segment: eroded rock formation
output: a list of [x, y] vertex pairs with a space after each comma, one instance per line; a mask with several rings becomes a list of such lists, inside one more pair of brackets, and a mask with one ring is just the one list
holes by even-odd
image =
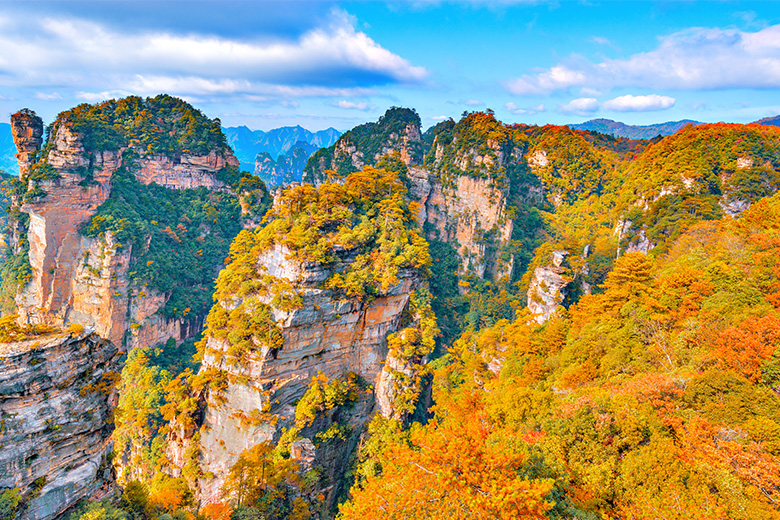
[[112, 409], [116, 398], [113, 387], [119, 376], [119, 349], [114, 345], [89, 330], [77, 334], [59, 333], [14, 343], [0, 343], [0, 469], [0, 488], [17, 488], [27, 497], [18, 517], [23, 520], [53, 519], [84, 498], [106, 496], [113, 491], [113, 469], [107, 458], [111, 448], [109, 440], [113, 427]]
[[[30, 189], [37, 187], [45, 192], [45, 196], [30, 198], [20, 208], [31, 217], [28, 232], [32, 281], [18, 293], [16, 300], [21, 320], [28, 323], [41, 322], [59, 326], [76, 323], [92, 326], [102, 336], [122, 346], [126, 338], [132, 347], [140, 341], [163, 341], [171, 336], [180, 341], [201, 325], [190, 320], [165, 320], [154, 313], [165, 304], [165, 296], [130, 285], [127, 277], [131, 253], [130, 247], [121, 247], [109, 234], [100, 238], [87, 238], [79, 232], [80, 226], [91, 218], [110, 195], [112, 175], [123, 165], [124, 149], [92, 152], [86, 152], [80, 136], [67, 121], [59, 125], [44, 158], [55, 174], [43, 179], [30, 180]], [[211, 152], [203, 156], [181, 155], [174, 157], [155, 155], [137, 157], [134, 170], [137, 181], [145, 184], [155, 183], [173, 189], [204, 187], [211, 189], [225, 189], [216, 172], [228, 165], [237, 166], [237, 161], [229, 150], [225, 152]], [[20, 168], [25, 171], [30, 167], [24, 161], [39, 151], [41, 140], [28, 137], [38, 135], [43, 122], [21, 113], [13, 116], [14, 136], [19, 153]], [[89, 179], [84, 178], [87, 171], [92, 172]], [[132, 334], [125, 334], [133, 324]]]
[[[295, 416], [295, 405], [305, 393], [313, 377], [319, 373], [337, 380], [348, 373], [354, 373], [374, 386], [375, 391], [362, 396], [341, 419], [352, 431], [350, 439], [335, 446], [323, 444], [315, 450], [314, 463], [326, 469], [336, 483], [343, 474], [348, 455], [355, 445], [363, 425], [370, 417], [378, 401], [381, 413], [392, 416], [395, 387], [391, 377], [383, 372], [388, 353], [386, 337], [398, 329], [412, 292], [420, 282], [419, 274], [412, 270], [401, 271], [398, 282], [367, 304], [353, 299], [345, 300], [331, 290], [322, 288], [322, 282], [355, 260], [355, 252], [341, 252], [334, 265], [301, 264], [288, 259], [289, 251], [279, 245], [257, 258], [261, 271], [278, 279], [293, 282], [293, 291], [302, 298], [300, 307], [289, 312], [273, 307], [273, 319], [280, 327], [284, 342], [279, 351], [263, 346], [256, 352], [249, 353], [244, 363], [234, 364], [226, 354], [230, 346], [210, 337], [201, 371], [215, 369], [227, 373], [229, 383], [225, 392], [223, 404], [208, 403], [205, 411], [200, 441], [201, 466], [214, 475], [214, 479], [205, 479], [200, 482], [200, 498], [206, 502], [217, 499], [226, 474], [241, 452], [261, 442], [278, 440], [283, 427], [290, 425]], [[300, 433], [306, 439], [328, 426], [320, 421]], [[183, 463], [181, 446], [173, 442], [173, 459]], [[338, 491], [338, 485], [327, 491], [328, 503], [333, 502]], [[253, 422], [248, 417], [263, 417], [267, 419]]]

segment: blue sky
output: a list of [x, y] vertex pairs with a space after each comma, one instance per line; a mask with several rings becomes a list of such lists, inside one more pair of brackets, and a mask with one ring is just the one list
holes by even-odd
[[561, 124], [602, 117], [638, 124], [684, 119], [745, 122], [780, 113], [780, 2], [699, 1], [627, 2], [623, 1], [433, 0], [336, 2], [327, 0], [287, 1], [126, 1], [0, 1], [0, 109], [4, 117], [24, 106], [34, 109], [47, 121], [75, 104], [134, 94], [146, 96], [163, 92], [184, 97], [211, 117], [220, 117], [225, 126], [245, 125], [260, 130], [298, 124], [315, 131], [332, 126], [342, 131], [379, 116], [390, 106], [416, 107], [425, 128], [448, 116], [457, 119], [462, 112], [490, 108], [506, 123]]

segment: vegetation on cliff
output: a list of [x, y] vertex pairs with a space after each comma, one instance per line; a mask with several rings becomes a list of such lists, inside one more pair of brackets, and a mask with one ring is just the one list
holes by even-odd
[[79, 135], [81, 143], [87, 153], [114, 150], [131, 146], [143, 154], [160, 154], [172, 156], [184, 154], [195, 155], [207, 155], [211, 153], [223, 153], [228, 147], [219, 119], [209, 119], [204, 114], [181, 99], [164, 94], [151, 98], [134, 96], [92, 104], [85, 103], [59, 114], [47, 131], [48, 139], [43, 152], [53, 147], [58, 128], [66, 123]]
[[[136, 166], [133, 151], [124, 153], [123, 166], [112, 175], [112, 194], [92, 218], [81, 226], [81, 231], [85, 236], [98, 237], [110, 232], [122, 247], [132, 248], [132, 264], [129, 270], [129, 279], [142, 290], [147, 287], [169, 296], [161, 312], [165, 318], [182, 318], [188, 315], [203, 316], [211, 306], [212, 284], [233, 239], [242, 229], [242, 214], [239, 199], [234, 193], [204, 188], [173, 190], [155, 184], [145, 185], [136, 180], [133, 170]], [[256, 180], [258, 194], [254, 210], [261, 215], [269, 205], [268, 196], [261, 181]], [[238, 182], [242, 189], [249, 178], [245, 177]]]
[[289, 312], [300, 305], [300, 299], [290, 281], [280, 280], [258, 270], [257, 257], [275, 247], [280, 247], [289, 260], [302, 263], [316, 263], [335, 268], [323, 285], [345, 298], [368, 301], [398, 283], [401, 269], [415, 269], [425, 273], [430, 263], [427, 245], [416, 229], [416, 204], [405, 197], [406, 188], [395, 173], [375, 168], [365, 168], [346, 177], [343, 183], [326, 183], [317, 188], [307, 185], [288, 189], [264, 218], [263, 225], [255, 230], [243, 230], [231, 246], [229, 262], [218, 278], [214, 298], [216, 302], [208, 316], [206, 335], [229, 343], [228, 356], [238, 360], [262, 344], [272, 350], [282, 348], [280, 333], [271, 313], [271, 307]]
[[[383, 471], [353, 493], [353, 503], [343, 509], [345, 519], [379, 512], [387, 493], [399, 493], [392, 503], [412, 511], [427, 502], [411, 499], [417, 484], [466, 467], [463, 457], [509, 443], [503, 454], [514, 452], [534, 461], [533, 470], [555, 481], [560, 494], [555, 507], [566, 507], [566, 517], [687, 518], [778, 518], [780, 417], [778, 358], [780, 351], [780, 273], [774, 260], [780, 251], [780, 195], [758, 202], [739, 219], [699, 223], [679, 238], [664, 257], [656, 258], [633, 252], [619, 258], [598, 295], [586, 296], [558, 317], [538, 328], [524, 313], [481, 330], [464, 334], [437, 367], [434, 392], [437, 420], [420, 429], [421, 449], [394, 444], [384, 452]], [[476, 421], [483, 434], [472, 447], [456, 450], [459, 457], [437, 472], [435, 458], [447, 461], [449, 446], [434, 444], [433, 439], [467, 439], [466, 434], [450, 432]], [[446, 502], [487, 508], [501, 488], [495, 486], [470, 503], [459, 495], [459, 479], [441, 486]], [[519, 465], [514, 471], [488, 474], [479, 483], [529, 473]], [[503, 511], [516, 511], [508, 503]], [[418, 477], [406, 480], [409, 471]]]
[[[338, 176], [343, 177], [360, 169], [353, 159], [354, 156], [361, 164], [374, 165], [379, 158], [390, 151], [398, 149], [407, 128], [419, 129], [421, 121], [416, 111], [408, 108], [392, 107], [377, 121], [360, 125], [341, 135], [334, 145], [319, 150], [310, 157], [303, 171], [303, 181], [309, 183], [325, 180], [327, 170], [333, 170]], [[411, 158], [416, 162], [421, 162], [424, 151], [421, 142], [416, 141], [408, 143]]]

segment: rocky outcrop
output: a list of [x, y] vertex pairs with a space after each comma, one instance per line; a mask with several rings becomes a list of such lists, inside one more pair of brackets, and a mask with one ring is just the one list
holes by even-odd
[[501, 266], [496, 262], [495, 249], [511, 240], [513, 221], [506, 215], [506, 191], [499, 189], [493, 185], [490, 179], [473, 177], [466, 175], [458, 175], [455, 179], [454, 189], [448, 189], [439, 180], [435, 179], [425, 201], [424, 221], [432, 225], [436, 237], [453, 245], [461, 256], [462, 262], [461, 269], [463, 273], [471, 272], [482, 278], [488, 277], [498, 279], [512, 272], [512, 261]]
[[[123, 165], [124, 149], [104, 151], [86, 151], [80, 137], [66, 121], [58, 126], [45, 160], [54, 170], [55, 176], [42, 180], [30, 180], [30, 189], [36, 186], [45, 192], [45, 196], [27, 200], [20, 208], [31, 217], [28, 232], [32, 281], [18, 293], [16, 300], [21, 320], [28, 323], [41, 322], [59, 326], [78, 323], [93, 327], [103, 336], [122, 346], [129, 326], [134, 326], [128, 339], [148, 340], [167, 339], [169, 333], [178, 340], [195, 328], [192, 323], [183, 321], [167, 322], [154, 313], [165, 304], [165, 295], [154, 295], [130, 285], [127, 276], [131, 253], [130, 248], [121, 246], [110, 235], [97, 239], [81, 236], [79, 227], [91, 218], [110, 195], [112, 174]], [[203, 156], [180, 155], [175, 157], [154, 155], [137, 157], [133, 170], [138, 180], [146, 184], [155, 183], [174, 189], [205, 187], [211, 189], [226, 189], [217, 178], [217, 172], [224, 167], [237, 165], [237, 161], [229, 151], [222, 153], [212, 152]], [[19, 153], [27, 157], [34, 153], [28, 140], [18, 139]], [[14, 115], [14, 125], [22, 129], [29, 127], [29, 121], [22, 116]], [[40, 139], [32, 143], [40, 148]], [[20, 168], [26, 168], [20, 157]], [[92, 172], [88, 179], [85, 172]]]
[[548, 320], [565, 299], [564, 289], [571, 283], [571, 279], [564, 276], [565, 269], [561, 266], [565, 256], [569, 253], [562, 251], [554, 251], [552, 265], [536, 267], [528, 289], [527, 300], [528, 308], [537, 323], [542, 324]]
[[23, 110], [12, 116], [11, 126], [12, 136], [17, 149], [16, 157], [19, 165], [21, 175], [27, 174], [34, 160], [35, 153], [41, 148], [43, 137], [43, 120], [33, 112], [28, 110]]
[[119, 352], [117, 347], [89, 330], [78, 334], [60, 333], [14, 343], [0, 343], [0, 484], [0, 488], [19, 488], [26, 497], [25, 504], [18, 517], [23, 520], [44, 520], [55, 518], [84, 498], [102, 498], [113, 491], [113, 470], [107, 458], [111, 448], [109, 438], [113, 428], [112, 410], [115, 399], [113, 387], [119, 376]]
[[[223, 395], [225, 403], [218, 405], [211, 400], [205, 410], [200, 441], [201, 467], [215, 476], [200, 482], [200, 495], [203, 502], [216, 499], [227, 472], [242, 451], [261, 442], [278, 440], [284, 426], [289, 426], [295, 415], [295, 406], [307, 390], [313, 376], [321, 373], [329, 378], [338, 379], [351, 372], [373, 385], [382, 395], [381, 400], [392, 403], [394, 386], [380, 383], [383, 378], [383, 368], [388, 352], [386, 340], [388, 334], [398, 329], [412, 292], [419, 283], [418, 273], [410, 270], [399, 272], [398, 283], [369, 302], [343, 298], [331, 290], [322, 288], [322, 282], [354, 261], [357, 253], [344, 251], [338, 252], [338, 261], [329, 265], [297, 263], [288, 259], [288, 251], [279, 245], [258, 257], [259, 270], [276, 279], [292, 282], [292, 291], [301, 297], [301, 306], [288, 312], [272, 307], [274, 321], [279, 326], [284, 340], [282, 348], [275, 350], [264, 345], [249, 354], [243, 363], [235, 364], [225, 353], [230, 347], [210, 337], [201, 369], [204, 373], [214, 369], [227, 373], [229, 383]], [[351, 406], [347, 417], [340, 417], [351, 429], [353, 437], [335, 446], [318, 446], [313, 463], [326, 469], [335, 484], [343, 473], [349, 451], [353, 449], [363, 425], [369, 418], [376, 404], [370, 391]], [[301, 432], [302, 438], [312, 438], [319, 424]], [[334, 499], [339, 489], [335, 486], [325, 493], [330, 504]], [[169, 458], [181, 460], [181, 448]], [[247, 417], [262, 417], [259, 421], [247, 421]], [[382, 411], [392, 413], [391, 407], [383, 406]], [[228, 305], [240, 305], [237, 300]]]

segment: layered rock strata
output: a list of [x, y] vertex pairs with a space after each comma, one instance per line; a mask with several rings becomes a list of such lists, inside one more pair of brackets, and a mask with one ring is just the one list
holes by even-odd
[[[112, 174], [122, 166], [124, 150], [87, 152], [78, 135], [66, 121], [57, 127], [51, 146], [43, 159], [57, 172], [55, 178], [30, 181], [30, 189], [36, 186], [45, 192], [45, 196], [26, 200], [20, 209], [30, 216], [28, 235], [30, 247], [29, 257], [33, 279], [17, 296], [16, 301], [21, 320], [28, 323], [42, 322], [58, 326], [76, 323], [92, 326], [102, 336], [122, 346], [130, 326], [135, 326], [127, 337], [130, 347], [139, 344], [135, 340], [163, 341], [172, 336], [179, 341], [203, 322], [164, 320], [154, 313], [165, 304], [165, 296], [130, 287], [127, 278], [131, 252], [129, 247], [123, 248], [109, 235], [101, 238], [88, 238], [79, 234], [79, 227], [93, 216], [110, 195]], [[216, 172], [228, 165], [238, 165], [235, 157], [228, 151], [200, 156], [181, 155], [173, 158], [159, 155], [145, 156], [136, 159], [135, 177], [144, 184], [155, 183], [173, 189], [204, 187], [211, 189], [225, 189]], [[25, 137], [42, 132], [42, 121], [15, 115], [13, 121], [15, 142], [19, 151], [20, 169], [26, 171], [30, 166], [22, 160], [36, 153], [41, 141]], [[84, 171], [92, 171], [91, 181], [85, 182]]]
[[[355, 252], [341, 251], [335, 264], [301, 264], [288, 260], [288, 251], [279, 245], [258, 257], [259, 270], [277, 279], [292, 282], [293, 292], [302, 297], [299, 308], [287, 312], [273, 307], [273, 317], [283, 336], [283, 346], [277, 351], [264, 346], [248, 354], [245, 363], [234, 364], [225, 353], [229, 349], [228, 345], [210, 337], [201, 371], [216, 369], [227, 373], [229, 383], [223, 395], [224, 403], [216, 406], [211, 399], [205, 410], [200, 441], [201, 466], [214, 475], [214, 479], [205, 479], [200, 482], [200, 497], [205, 502], [216, 500], [228, 470], [243, 450], [265, 441], [278, 441], [283, 426], [289, 426], [295, 416], [295, 405], [308, 389], [312, 377], [320, 373], [332, 379], [339, 379], [351, 372], [373, 385], [375, 391], [362, 396], [340, 419], [354, 434], [344, 442], [334, 445], [321, 445], [316, 450], [313, 463], [324, 468], [336, 483], [343, 474], [348, 455], [357, 442], [362, 426], [370, 418], [377, 400], [388, 404], [380, 409], [391, 416], [395, 389], [391, 377], [382, 373], [388, 352], [386, 340], [388, 334], [398, 329], [412, 292], [419, 285], [419, 275], [413, 270], [400, 271], [397, 283], [371, 301], [345, 300], [331, 290], [322, 288], [322, 282], [355, 260]], [[335, 418], [330, 416], [301, 431], [301, 436], [307, 440]], [[332, 503], [339, 491], [337, 486], [325, 491], [328, 503]], [[171, 458], [183, 462], [181, 445]], [[258, 422], [247, 422], [246, 417], [265, 417]]]
[[113, 470], [107, 458], [111, 448], [109, 439], [113, 428], [112, 409], [116, 399], [113, 387], [119, 376], [119, 352], [116, 346], [88, 330], [79, 334], [60, 333], [15, 343], [0, 343], [0, 488], [17, 488], [27, 497], [18, 517], [22, 520], [45, 520], [56, 518], [83, 498], [99, 498], [107, 495], [113, 491]]

